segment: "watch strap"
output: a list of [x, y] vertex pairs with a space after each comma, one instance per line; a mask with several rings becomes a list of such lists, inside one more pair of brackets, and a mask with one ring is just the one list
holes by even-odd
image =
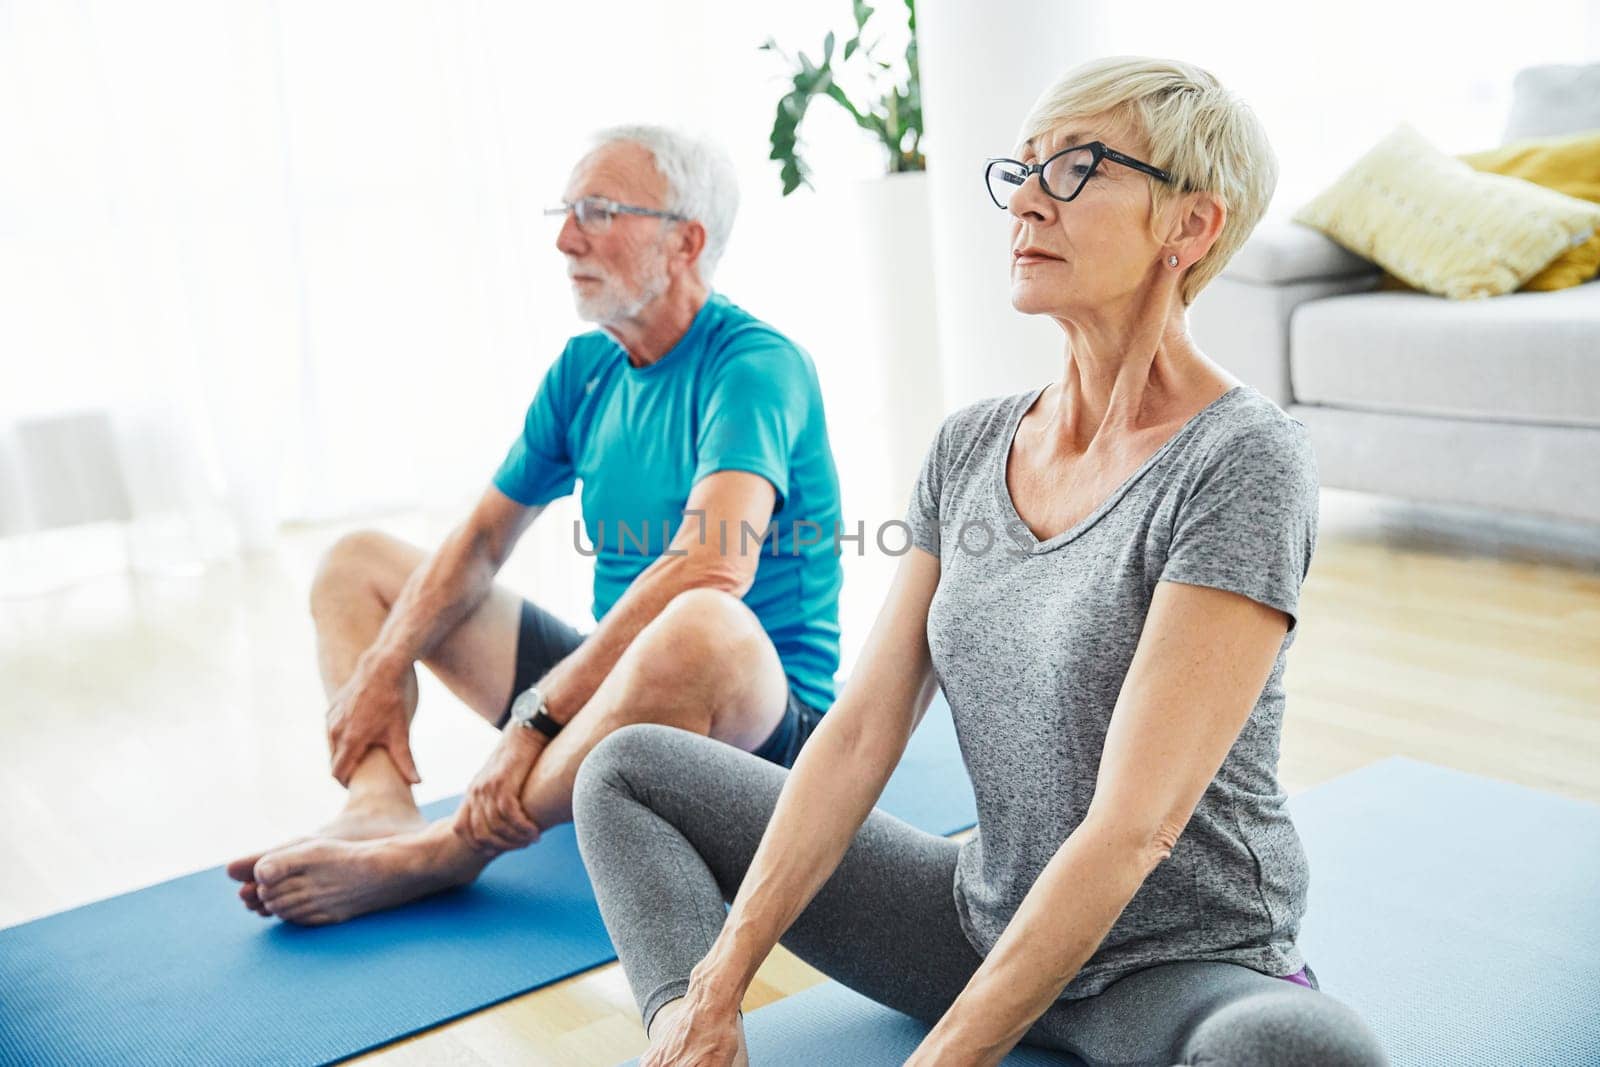
[[554, 739], [564, 726], [548, 715], [545, 709], [541, 706], [531, 717], [522, 723], [524, 727], [536, 730], [544, 734], [547, 738]]
[[510, 724], [523, 728], [534, 729], [552, 739], [561, 731], [563, 724], [557, 722], [548, 713], [544, 695], [535, 685], [517, 696], [512, 705]]

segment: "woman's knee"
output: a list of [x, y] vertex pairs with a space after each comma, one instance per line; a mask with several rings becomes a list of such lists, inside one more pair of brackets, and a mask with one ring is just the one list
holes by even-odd
[[1182, 1063], [1196, 1065], [1253, 1064], [1295, 1067], [1367, 1067], [1389, 1063], [1386, 1054], [1371, 1027], [1354, 1010], [1324, 993], [1297, 988], [1259, 993], [1233, 1002], [1210, 1016], [1195, 1030], [1185, 1047]]
[[658, 765], [662, 762], [661, 745], [670, 738], [664, 736], [674, 732], [672, 728], [653, 723], [635, 723], [618, 728], [601, 739], [581, 762], [575, 778], [573, 797], [573, 813], [575, 821], [582, 822], [586, 808], [592, 815], [605, 795], [619, 791], [631, 792], [630, 770], [635, 776], [645, 768]]

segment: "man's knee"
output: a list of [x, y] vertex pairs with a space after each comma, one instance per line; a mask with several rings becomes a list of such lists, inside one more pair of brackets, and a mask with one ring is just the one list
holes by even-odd
[[766, 640], [764, 632], [748, 607], [728, 593], [708, 588], [695, 588], [677, 594], [650, 625], [637, 636], [634, 668], [645, 685], [671, 685], [684, 680], [684, 674], [703, 671], [713, 662], [726, 666], [731, 647], [757, 640]]
[[382, 576], [400, 565], [400, 558], [410, 546], [378, 530], [362, 529], [342, 536], [321, 555], [311, 586], [310, 597], [313, 612], [321, 605], [346, 597], [351, 589], [376, 585]]
[[1208, 1018], [1190, 1038], [1182, 1062], [1192, 1064], [1326, 1065], [1330, 1067], [1367, 1067], [1389, 1063], [1373, 1030], [1354, 1010], [1324, 993], [1295, 988], [1261, 993], [1234, 1002]]
[[708, 644], [725, 644], [729, 637], [741, 635], [752, 627], [759, 629], [759, 622], [741, 600], [726, 592], [710, 588], [694, 588], [678, 593], [668, 604], [660, 616], [670, 624], [666, 628], [685, 642], [692, 641]]

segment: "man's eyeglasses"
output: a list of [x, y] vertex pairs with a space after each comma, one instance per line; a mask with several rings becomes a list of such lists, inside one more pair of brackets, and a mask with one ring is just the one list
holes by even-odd
[[1064, 202], [1073, 200], [1105, 159], [1139, 170], [1164, 182], [1172, 182], [1173, 178], [1168, 172], [1109, 148], [1103, 142], [1095, 141], [1061, 150], [1041, 163], [1026, 164], [1009, 158], [992, 158], [985, 162], [985, 182], [991, 199], [1002, 210], [1007, 209], [1012, 195], [1035, 173], [1039, 174], [1041, 187], [1047, 195]]
[[542, 213], [547, 217], [564, 216], [570, 212], [575, 214], [578, 226], [588, 233], [602, 233], [608, 229], [615, 215], [622, 214], [658, 218], [674, 221], [688, 221], [686, 216], [670, 212], [625, 204], [597, 196], [588, 196], [571, 203], [563, 201], [561, 206], [547, 209]]

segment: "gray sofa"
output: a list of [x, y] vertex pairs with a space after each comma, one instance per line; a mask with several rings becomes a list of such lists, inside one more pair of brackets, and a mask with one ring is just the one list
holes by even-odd
[[[1556, 292], [1518, 292], [1476, 301], [1456, 301], [1421, 293], [1374, 290], [1379, 269], [1312, 229], [1292, 222], [1264, 222], [1190, 309], [1190, 333], [1206, 354], [1269, 396], [1309, 427], [1324, 485], [1434, 503], [1461, 504], [1600, 524], [1600, 280]], [[1600, 64], [1534, 66], [1517, 73], [1504, 142], [1600, 129]]]
[[1190, 333], [1207, 355], [1267, 395], [1309, 428], [1324, 485], [1410, 499], [1560, 517], [1600, 524], [1600, 283], [1595, 281], [1557, 292], [1521, 292], [1475, 301], [1455, 301], [1420, 293], [1374, 290], [1379, 270], [1309, 227], [1290, 222], [1263, 223], [1190, 309]]

